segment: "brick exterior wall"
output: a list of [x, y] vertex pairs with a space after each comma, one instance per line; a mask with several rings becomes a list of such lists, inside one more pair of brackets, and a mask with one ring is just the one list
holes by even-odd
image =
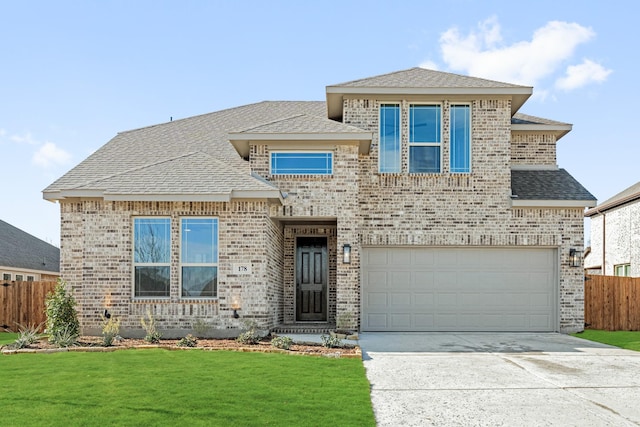
[[486, 99], [472, 100], [472, 172], [468, 174], [448, 174], [449, 138], [449, 101], [440, 100], [443, 109], [442, 174], [408, 175], [407, 133], [409, 100], [400, 100], [402, 113], [403, 174], [378, 174], [378, 110], [380, 102], [370, 99], [346, 99], [344, 103], [344, 122], [373, 132], [374, 138], [369, 156], [361, 156], [359, 201], [360, 217], [359, 241], [362, 246], [471, 246], [475, 247], [520, 246], [559, 248], [559, 328], [564, 332], [583, 330], [583, 302], [582, 269], [569, 267], [568, 255], [570, 248], [583, 248], [583, 209], [512, 208], [510, 197], [510, 165], [555, 165], [555, 136], [541, 134], [522, 134], [512, 138], [510, 127], [510, 101], [502, 99]]
[[[182, 336], [191, 331], [195, 321], [200, 319], [212, 325], [211, 336], [235, 335], [243, 320], [253, 320], [266, 329], [282, 322], [282, 227], [268, 218], [269, 206], [266, 201], [242, 201], [227, 203], [183, 202], [109, 202], [92, 200], [75, 202], [61, 201], [61, 275], [70, 285], [78, 303], [79, 317], [84, 333], [100, 334], [101, 320], [100, 315], [106, 308], [121, 321], [124, 335], [139, 336], [144, 335], [139, 319], [150, 312], [166, 336]], [[181, 299], [179, 286], [179, 219], [188, 216], [219, 217], [218, 299]], [[132, 259], [133, 235], [133, 218], [138, 216], [159, 216], [171, 218], [171, 281], [169, 299], [137, 299], [133, 297]], [[235, 275], [231, 269], [232, 263], [251, 263], [252, 275]], [[236, 300], [240, 305], [241, 319], [233, 319], [231, 305]]]
[[511, 165], [545, 165], [554, 166], [557, 164], [556, 157], [556, 138], [554, 134], [540, 133], [527, 133], [518, 131], [512, 133], [511, 154]]
[[[622, 264], [630, 264], [630, 274], [634, 277], [640, 277], [640, 202], [636, 201], [607, 211], [602, 214], [590, 217], [591, 247], [591, 252], [585, 259], [585, 268], [591, 268], [599, 266], [605, 267], [598, 274], [614, 275], [614, 266]], [[604, 244], [606, 244], [606, 251], [604, 255], [606, 265], [602, 266]], [[603, 240], [603, 224], [606, 234]]]

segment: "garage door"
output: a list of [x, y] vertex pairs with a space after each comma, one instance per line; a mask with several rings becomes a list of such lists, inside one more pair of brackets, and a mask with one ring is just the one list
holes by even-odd
[[556, 331], [557, 253], [555, 249], [480, 248], [364, 248], [362, 255], [362, 331]]

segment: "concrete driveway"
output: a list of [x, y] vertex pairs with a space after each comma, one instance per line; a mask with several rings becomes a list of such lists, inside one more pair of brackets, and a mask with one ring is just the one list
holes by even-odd
[[378, 426], [640, 426], [640, 352], [634, 352], [554, 333], [361, 333], [359, 343], [363, 352], [363, 359], [371, 390], [374, 411]]

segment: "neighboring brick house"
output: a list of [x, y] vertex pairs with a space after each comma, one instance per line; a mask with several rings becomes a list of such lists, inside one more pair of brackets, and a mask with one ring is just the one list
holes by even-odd
[[640, 277], [640, 181], [588, 211], [584, 215], [590, 219], [590, 227], [591, 243], [585, 254], [584, 267], [588, 273], [610, 275]]
[[55, 281], [59, 277], [60, 255], [60, 249], [1, 220], [0, 221], [0, 283], [16, 281]]
[[584, 327], [582, 268], [570, 266], [569, 250], [583, 247], [583, 209], [594, 206], [596, 199], [556, 163], [556, 141], [571, 130], [571, 125], [516, 113], [532, 93], [533, 88], [417, 68], [326, 87], [327, 102], [262, 102], [121, 133], [43, 191], [45, 199], [61, 203], [62, 276], [70, 283], [78, 301], [82, 326], [86, 332], [98, 332], [104, 308], [119, 317], [127, 334], [140, 333], [140, 317], [151, 311], [166, 334], [181, 335], [200, 319], [214, 325], [213, 335], [233, 335], [246, 318], [257, 322], [261, 327], [283, 331], [317, 331], [329, 329], [339, 319], [363, 331], [579, 331]]

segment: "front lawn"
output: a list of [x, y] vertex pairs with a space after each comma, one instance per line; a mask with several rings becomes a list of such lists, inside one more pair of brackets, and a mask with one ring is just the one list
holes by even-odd
[[0, 355], [0, 425], [38, 426], [43, 425], [85, 426], [124, 425], [198, 425], [269, 426], [294, 425], [317, 426], [335, 425], [346, 426], [375, 426], [368, 385], [361, 359], [332, 359], [281, 354], [246, 353], [223, 351], [141, 349], [99, 353], [68, 352], [49, 354]]
[[0, 346], [12, 343], [13, 342], [17, 339], [19, 335], [18, 333], [14, 333], [0, 332]]
[[608, 331], [587, 329], [583, 333], [571, 334], [576, 337], [615, 346], [622, 348], [636, 351], [640, 351], [640, 331]]

